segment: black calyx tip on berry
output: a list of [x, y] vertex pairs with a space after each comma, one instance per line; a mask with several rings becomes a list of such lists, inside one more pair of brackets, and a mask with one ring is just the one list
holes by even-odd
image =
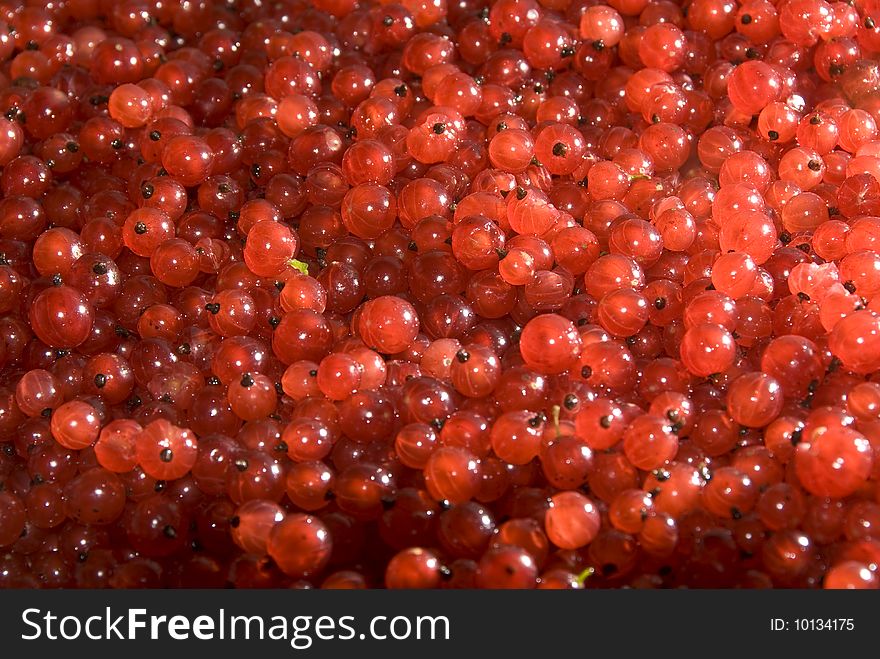
[[260, 178], [261, 174], [261, 166], [256, 163], [252, 165], [251, 170], [252, 176], [255, 178]]
[[106, 264], [102, 263], [96, 263], [92, 269], [95, 274], [100, 275], [104, 275], [108, 273], [108, 268]]
[[746, 25], [750, 24], [752, 21], [752, 17], [748, 14], [743, 14], [741, 18], [741, 24]]
[[268, 323], [273, 329], [277, 328], [281, 321], [281, 319], [275, 316], [273, 316], [269, 318]]
[[66, 150], [71, 153], [75, 153], [78, 152], [79, 148], [79, 144], [78, 143], [73, 141], [69, 141], [66, 145]]
[[382, 22], [385, 27], [389, 27], [393, 25], [394, 21], [393, 17], [389, 16], [385, 16], [382, 21]]
[[654, 300], [654, 306], [657, 310], [661, 310], [665, 308], [667, 304], [667, 302], [665, 298], [658, 298]]
[[778, 140], [780, 136], [778, 132], [774, 130], [768, 130], [768, 137], [770, 141], [774, 141]]
[[527, 191], [522, 187], [521, 186], [517, 186], [515, 190], [516, 197], [519, 201], [520, 200], [524, 199], [527, 195]]
[[818, 160], [812, 159], [808, 161], [808, 168], [813, 171], [819, 171], [821, 168], [821, 164]]
[[408, 86], [404, 83], [394, 88], [394, 92], [397, 96], [401, 97], [405, 97], [408, 92]]
[[445, 581], [449, 581], [453, 577], [453, 573], [451, 569], [445, 565], [441, 565], [438, 569], [439, 577], [440, 575], [441, 580]]
[[612, 415], [607, 415], [602, 417], [601, 417], [599, 422], [601, 427], [608, 430], [611, 426], [614, 420]]
[[433, 428], [439, 431], [444, 427], [445, 423], [445, 419], [438, 418], [434, 418], [430, 423]]
[[218, 185], [218, 192], [221, 194], [225, 194], [230, 192], [230, 186], [226, 183], [222, 183]]
[[231, 528], [238, 528], [240, 524], [240, 517], [238, 516], [234, 516], [229, 520], [229, 524]]
[[220, 310], [220, 303], [208, 303], [204, 306], [205, 310], [215, 316]]
[[870, 29], [874, 29], [876, 25], [876, 24], [873, 18], [869, 17], [867, 17], [864, 22], [864, 24], [865, 28]]
[[256, 383], [253, 378], [249, 373], [245, 373], [242, 377], [240, 381], [241, 386], [247, 388], [252, 386]]
[[591, 45], [592, 45], [593, 49], [599, 52], [603, 51], [605, 47], [604, 41], [602, 40], [597, 40], [593, 41]]
[[63, 283], [62, 277], [61, 277], [60, 273], [55, 273], [52, 278], [52, 285], [58, 287], [56, 286], [61, 286]]
[[189, 343], [183, 343], [177, 347], [177, 352], [182, 355], [187, 355], [191, 353], [191, 347]]
[[566, 45], [561, 49], [560, 53], [561, 57], [565, 58], [570, 57], [574, 55], [576, 51], [572, 46]]
[[96, 388], [101, 389], [106, 385], [107, 381], [107, 375], [99, 373], [95, 375], [94, 379], [94, 383]]
[[442, 134], [445, 132], [446, 128], [444, 123], [438, 122], [439, 123], [435, 123], [432, 127], [432, 131], [436, 134]]
[[567, 153], [568, 149], [566, 145], [562, 142], [558, 142], [554, 144], [552, 151], [553, 155], [559, 157], [564, 157]]
[[779, 237], [780, 241], [783, 245], [787, 245], [788, 244], [792, 241], [792, 237], [790, 233], [786, 232], [782, 232]]
[[503, 47], [512, 41], [512, 35], [506, 32], [505, 32], [500, 35], [499, 41], [499, 45]]
[[242, 472], [246, 471], [248, 469], [249, 465], [248, 461], [243, 458], [239, 458], [234, 461], [233, 464], [237, 471]]
[[154, 130], [149, 133], [149, 139], [152, 141], [158, 141], [161, 139], [161, 135], [160, 131], [156, 130]]
[[147, 231], [147, 225], [143, 222], [137, 222], [134, 227], [134, 232], [139, 235], [144, 235]]
[[592, 375], [593, 374], [592, 369], [590, 366], [584, 366], [581, 370], [581, 377], [584, 379], [589, 379]]
[[818, 125], [822, 123], [821, 117], [817, 114], [815, 114], [811, 116], [809, 123], [812, 125]]
[[170, 525], [166, 525], [163, 530], [163, 534], [169, 539], [173, 539], [177, 538], [177, 532], [174, 527]]
[[843, 283], [843, 287], [851, 294], [856, 292], [856, 287], [853, 281], [849, 280]]
[[578, 405], [579, 401], [578, 397], [574, 394], [567, 394], [563, 400], [563, 406], [569, 411], [574, 409]]
[[508, 127], [507, 123], [503, 121], [500, 121], [496, 126], [496, 132], [499, 132], [507, 129]]
[[317, 377], [318, 373], [319, 372], [315, 369], [313, 369], [309, 371], [309, 376], [312, 377]]
[[541, 426], [544, 422], [545, 418], [542, 414], [538, 414], [528, 420], [528, 425], [533, 428], [537, 428]]
[[164, 463], [170, 463], [173, 459], [173, 451], [169, 448], [165, 448], [160, 451], [159, 456], [160, 461]]
[[456, 354], [456, 358], [458, 362], [463, 363], [467, 362], [470, 358], [470, 354], [464, 349], [460, 349]]
[[124, 142], [120, 139], [116, 139], [110, 142], [110, 144], [113, 149], [118, 150], [123, 148], [124, 144]]
[[149, 183], [144, 183], [141, 189], [141, 194], [144, 199], [149, 199], [153, 196], [154, 192], [154, 186]]
[[757, 59], [761, 57], [760, 53], [757, 49], [753, 48], [746, 48], [745, 54], [748, 59]]
[[221, 382], [219, 378], [215, 376], [212, 376], [206, 380], [207, 385], [216, 386], [221, 384]]

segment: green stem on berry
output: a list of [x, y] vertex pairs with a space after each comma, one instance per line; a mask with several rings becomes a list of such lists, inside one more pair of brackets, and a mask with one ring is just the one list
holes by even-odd
[[308, 275], [308, 265], [304, 262], [300, 261], [296, 259], [291, 259], [288, 263], [294, 268], [298, 270], [303, 274]]
[[595, 569], [592, 567], [587, 567], [577, 576], [576, 580], [579, 585], [583, 586], [587, 580], [595, 573]]

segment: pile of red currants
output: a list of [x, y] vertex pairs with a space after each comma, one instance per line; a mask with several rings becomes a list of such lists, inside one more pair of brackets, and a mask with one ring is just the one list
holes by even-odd
[[0, 0], [0, 587], [592, 588], [605, 587], [786, 587], [879, 588], [880, 575], [880, 0], [766, 0], [331, 0]]

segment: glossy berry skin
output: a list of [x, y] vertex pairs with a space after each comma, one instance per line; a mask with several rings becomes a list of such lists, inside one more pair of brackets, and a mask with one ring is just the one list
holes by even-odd
[[74, 288], [62, 285], [47, 288], [35, 298], [30, 308], [29, 317], [32, 328], [39, 338], [49, 346], [61, 348], [71, 348], [81, 344], [87, 339], [94, 321], [94, 311], [85, 297]]
[[406, 300], [393, 296], [384, 296], [369, 301], [362, 307], [359, 318], [359, 330], [362, 338], [368, 346], [382, 353], [391, 354], [401, 352], [410, 346], [418, 334], [419, 322], [414, 308]]
[[41, 369], [35, 369], [25, 374], [17, 383], [15, 396], [18, 407], [29, 416], [37, 416], [43, 413], [43, 410], [57, 408], [62, 402], [62, 397], [60, 389], [60, 384], [51, 372]]
[[581, 349], [581, 342], [575, 326], [572, 322], [556, 314], [546, 314], [534, 318], [524, 327], [520, 339], [520, 350], [527, 365], [540, 373], [551, 374], [561, 373], [572, 367], [580, 355]]
[[165, 419], [158, 419], [145, 426], [136, 439], [136, 452], [138, 463], [147, 474], [158, 480], [173, 480], [183, 477], [194, 465], [197, 457], [198, 443], [194, 435], [190, 430], [174, 426]]
[[690, 329], [683, 336], [680, 348], [682, 361], [688, 370], [695, 375], [706, 376], [724, 371], [732, 365], [735, 355], [735, 350], [733, 338], [727, 330], [721, 326], [710, 324], [702, 324]]
[[668, 419], [652, 415], [641, 415], [632, 421], [623, 436], [623, 447], [624, 453], [633, 465], [646, 471], [650, 471], [661, 467], [675, 456], [678, 448], [678, 440]]
[[332, 539], [326, 526], [317, 518], [303, 514], [290, 514], [273, 526], [268, 538], [267, 551], [282, 572], [291, 577], [300, 578], [321, 570], [328, 561], [332, 547]]
[[162, 166], [185, 186], [192, 186], [203, 181], [211, 170], [214, 158], [213, 152], [204, 140], [193, 136], [186, 136], [182, 135], [173, 138], [165, 145], [162, 154]]
[[385, 587], [392, 589], [431, 589], [439, 587], [441, 580], [440, 571], [441, 565], [439, 559], [432, 551], [416, 547], [401, 551], [390, 559], [385, 574]]
[[244, 253], [245, 262], [250, 270], [259, 276], [273, 277], [283, 273], [288, 266], [288, 262], [296, 254], [298, 247], [298, 237], [294, 232], [282, 223], [265, 220], [256, 223], [248, 233], [248, 240], [245, 246]]
[[501, 546], [490, 550], [484, 554], [479, 563], [479, 570], [477, 574], [477, 586], [482, 588], [503, 589], [523, 589], [536, 587], [536, 582], [538, 574], [534, 558], [523, 549], [509, 546]]
[[472, 498], [477, 492], [479, 484], [480, 472], [479, 463], [475, 456], [465, 449], [454, 447], [444, 447], [433, 452], [424, 467], [426, 485], [430, 494], [438, 500], [445, 500], [451, 503], [462, 503]]
[[874, 3], [809, 0], [595, 0], [187, 2], [11, 0], [0, 5], [0, 450], [0, 588], [787, 588], [877, 589], [880, 560], [880, 242], [880, 13]]
[[59, 444], [69, 449], [80, 449], [90, 445], [97, 439], [100, 428], [100, 420], [94, 407], [84, 402], [75, 400], [62, 404], [53, 414], [51, 420], [52, 435]]
[[551, 500], [551, 506], [545, 514], [545, 522], [548, 538], [557, 546], [563, 549], [578, 549], [590, 543], [597, 535], [600, 525], [600, 518], [599, 513], [592, 501], [580, 493], [574, 491], [557, 493]]
[[22, 501], [13, 494], [3, 491], [0, 495], [0, 504], [2, 504], [0, 518], [0, 546], [7, 547], [12, 545], [20, 536], [25, 527], [27, 516], [26, 508]]
[[98, 467], [84, 472], [70, 481], [65, 487], [66, 507], [69, 516], [82, 524], [103, 525], [109, 524], [117, 520], [123, 512], [126, 498], [123, 483], [114, 473]]
[[256, 499], [245, 502], [235, 511], [235, 515], [230, 522], [232, 539], [239, 546], [247, 553], [257, 555], [266, 555], [268, 537], [273, 527], [284, 519], [285, 513], [279, 505], [270, 501]]
[[770, 376], [763, 373], [748, 373], [742, 375], [731, 383], [728, 393], [728, 412], [734, 420], [744, 426], [753, 427], [762, 427], [767, 425], [775, 419], [782, 410], [783, 405], [782, 390], [780, 383]]
[[797, 475], [804, 488], [813, 494], [838, 498], [851, 494], [865, 482], [873, 463], [873, 457], [866, 439], [855, 430], [839, 426], [829, 428], [824, 432], [817, 430], [809, 442], [798, 446], [795, 456], [795, 466]]
[[880, 367], [880, 362], [875, 349], [880, 343], [880, 318], [872, 311], [856, 311], [835, 325], [829, 337], [829, 348], [850, 368], [861, 373], [870, 372]]

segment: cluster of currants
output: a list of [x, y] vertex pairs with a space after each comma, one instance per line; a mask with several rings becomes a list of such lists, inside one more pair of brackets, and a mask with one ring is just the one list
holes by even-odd
[[735, 587], [878, 588], [880, 577], [880, 4], [877, 0], [310, 0], [0, 0], [0, 587]]

